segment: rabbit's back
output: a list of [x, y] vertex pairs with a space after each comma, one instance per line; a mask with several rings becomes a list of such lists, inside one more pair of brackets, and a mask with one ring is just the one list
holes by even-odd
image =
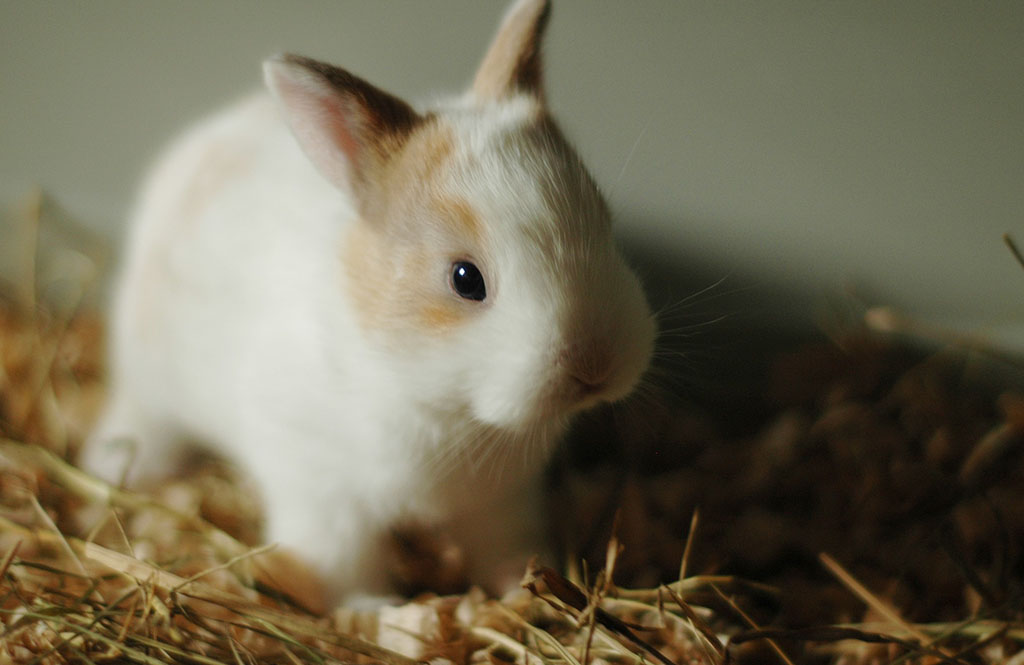
[[337, 277], [336, 252], [324, 252], [325, 245], [341, 243], [345, 219], [353, 214], [343, 194], [326, 183], [305, 159], [266, 94], [252, 96], [193, 127], [170, 147], [150, 174], [131, 219], [112, 323], [112, 378], [185, 431], [204, 440], [230, 440], [234, 437], [223, 430], [237, 427], [245, 403], [238, 391], [246, 388], [242, 377], [261, 365], [250, 361], [255, 356], [288, 355], [288, 346], [313, 344], [316, 332], [307, 322], [319, 320], [324, 297], [311, 297]]

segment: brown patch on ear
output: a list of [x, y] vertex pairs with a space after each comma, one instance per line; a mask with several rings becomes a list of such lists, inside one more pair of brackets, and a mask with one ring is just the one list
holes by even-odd
[[503, 21], [476, 74], [472, 88], [473, 92], [482, 99], [497, 100], [506, 98], [517, 92], [532, 94], [539, 99], [543, 99], [541, 54], [541, 41], [550, 13], [550, 0], [520, 0], [510, 10]]
[[307, 57], [287, 53], [282, 59], [287, 63], [300, 66], [320, 76], [336, 91], [344, 98], [350, 99], [355, 108], [348, 108], [358, 115], [358, 119], [362, 124], [358, 129], [362, 130], [353, 138], [368, 141], [386, 136], [401, 137], [409, 135], [420, 119], [419, 115], [405, 102], [341, 68]]
[[264, 68], [267, 84], [283, 106], [290, 126], [298, 141], [314, 165], [334, 184], [361, 199], [364, 188], [399, 150], [406, 140], [424, 120], [407, 103], [340, 68], [306, 57], [288, 54], [267, 61]]

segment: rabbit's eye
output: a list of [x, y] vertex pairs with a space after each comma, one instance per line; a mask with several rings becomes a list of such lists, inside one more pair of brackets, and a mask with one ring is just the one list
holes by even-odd
[[477, 267], [469, 262], [462, 261], [453, 263], [451, 279], [451, 285], [456, 294], [465, 299], [477, 301], [483, 301], [487, 295], [483, 276]]

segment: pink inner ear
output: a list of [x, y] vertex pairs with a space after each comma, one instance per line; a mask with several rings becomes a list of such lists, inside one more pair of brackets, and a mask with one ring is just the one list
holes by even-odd
[[344, 153], [348, 160], [350, 168], [357, 173], [360, 166], [360, 159], [361, 145], [356, 139], [352, 130], [354, 109], [344, 107], [346, 106], [340, 98], [320, 95], [316, 100], [321, 109], [321, 116], [327, 138]]
[[358, 130], [359, 118], [350, 117], [359, 110], [350, 108], [343, 96], [309, 73], [296, 66], [274, 63], [267, 68], [268, 85], [282, 104], [286, 119], [300, 146], [317, 169], [333, 184], [341, 189], [351, 191], [353, 175], [358, 172], [362, 147], [353, 130]]
[[377, 154], [373, 149], [385, 138], [407, 136], [420, 118], [407, 104], [343, 70], [312, 60], [295, 56], [282, 56], [265, 63], [265, 77], [268, 86], [281, 103], [288, 123], [303, 150], [317, 169], [337, 187], [354, 193], [370, 174], [365, 172]]

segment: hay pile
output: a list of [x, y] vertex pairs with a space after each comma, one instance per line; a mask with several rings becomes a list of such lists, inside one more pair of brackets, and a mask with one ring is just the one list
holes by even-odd
[[[251, 491], [213, 460], [143, 496], [113, 489], [69, 465], [102, 397], [102, 324], [91, 312], [5, 299], [0, 308], [0, 663], [274, 663], [371, 662], [408, 665], [416, 661], [535, 665], [597, 663], [999, 663], [1024, 665], [1024, 399], [971, 353], [947, 352], [923, 356], [879, 336], [856, 335], [779, 356], [765, 390], [773, 409], [757, 426], [737, 433], [728, 414], [664, 399], [656, 405], [598, 413], [581, 424], [552, 491], [554, 527], [571, 564], [558, 573], [545, 561], [525, 571], [523, 592], [498, 600], [464, 588], [448, 595], [422, 594], [406, 605], [369, 613], [313, 608], [317, 581], [287, 556], [259, 545], [260, 518]], [[441, 541], [422, 535], [401, 540], [404, 550], [393, 572], [406, 587], [453, 590], [459, 580]]]

